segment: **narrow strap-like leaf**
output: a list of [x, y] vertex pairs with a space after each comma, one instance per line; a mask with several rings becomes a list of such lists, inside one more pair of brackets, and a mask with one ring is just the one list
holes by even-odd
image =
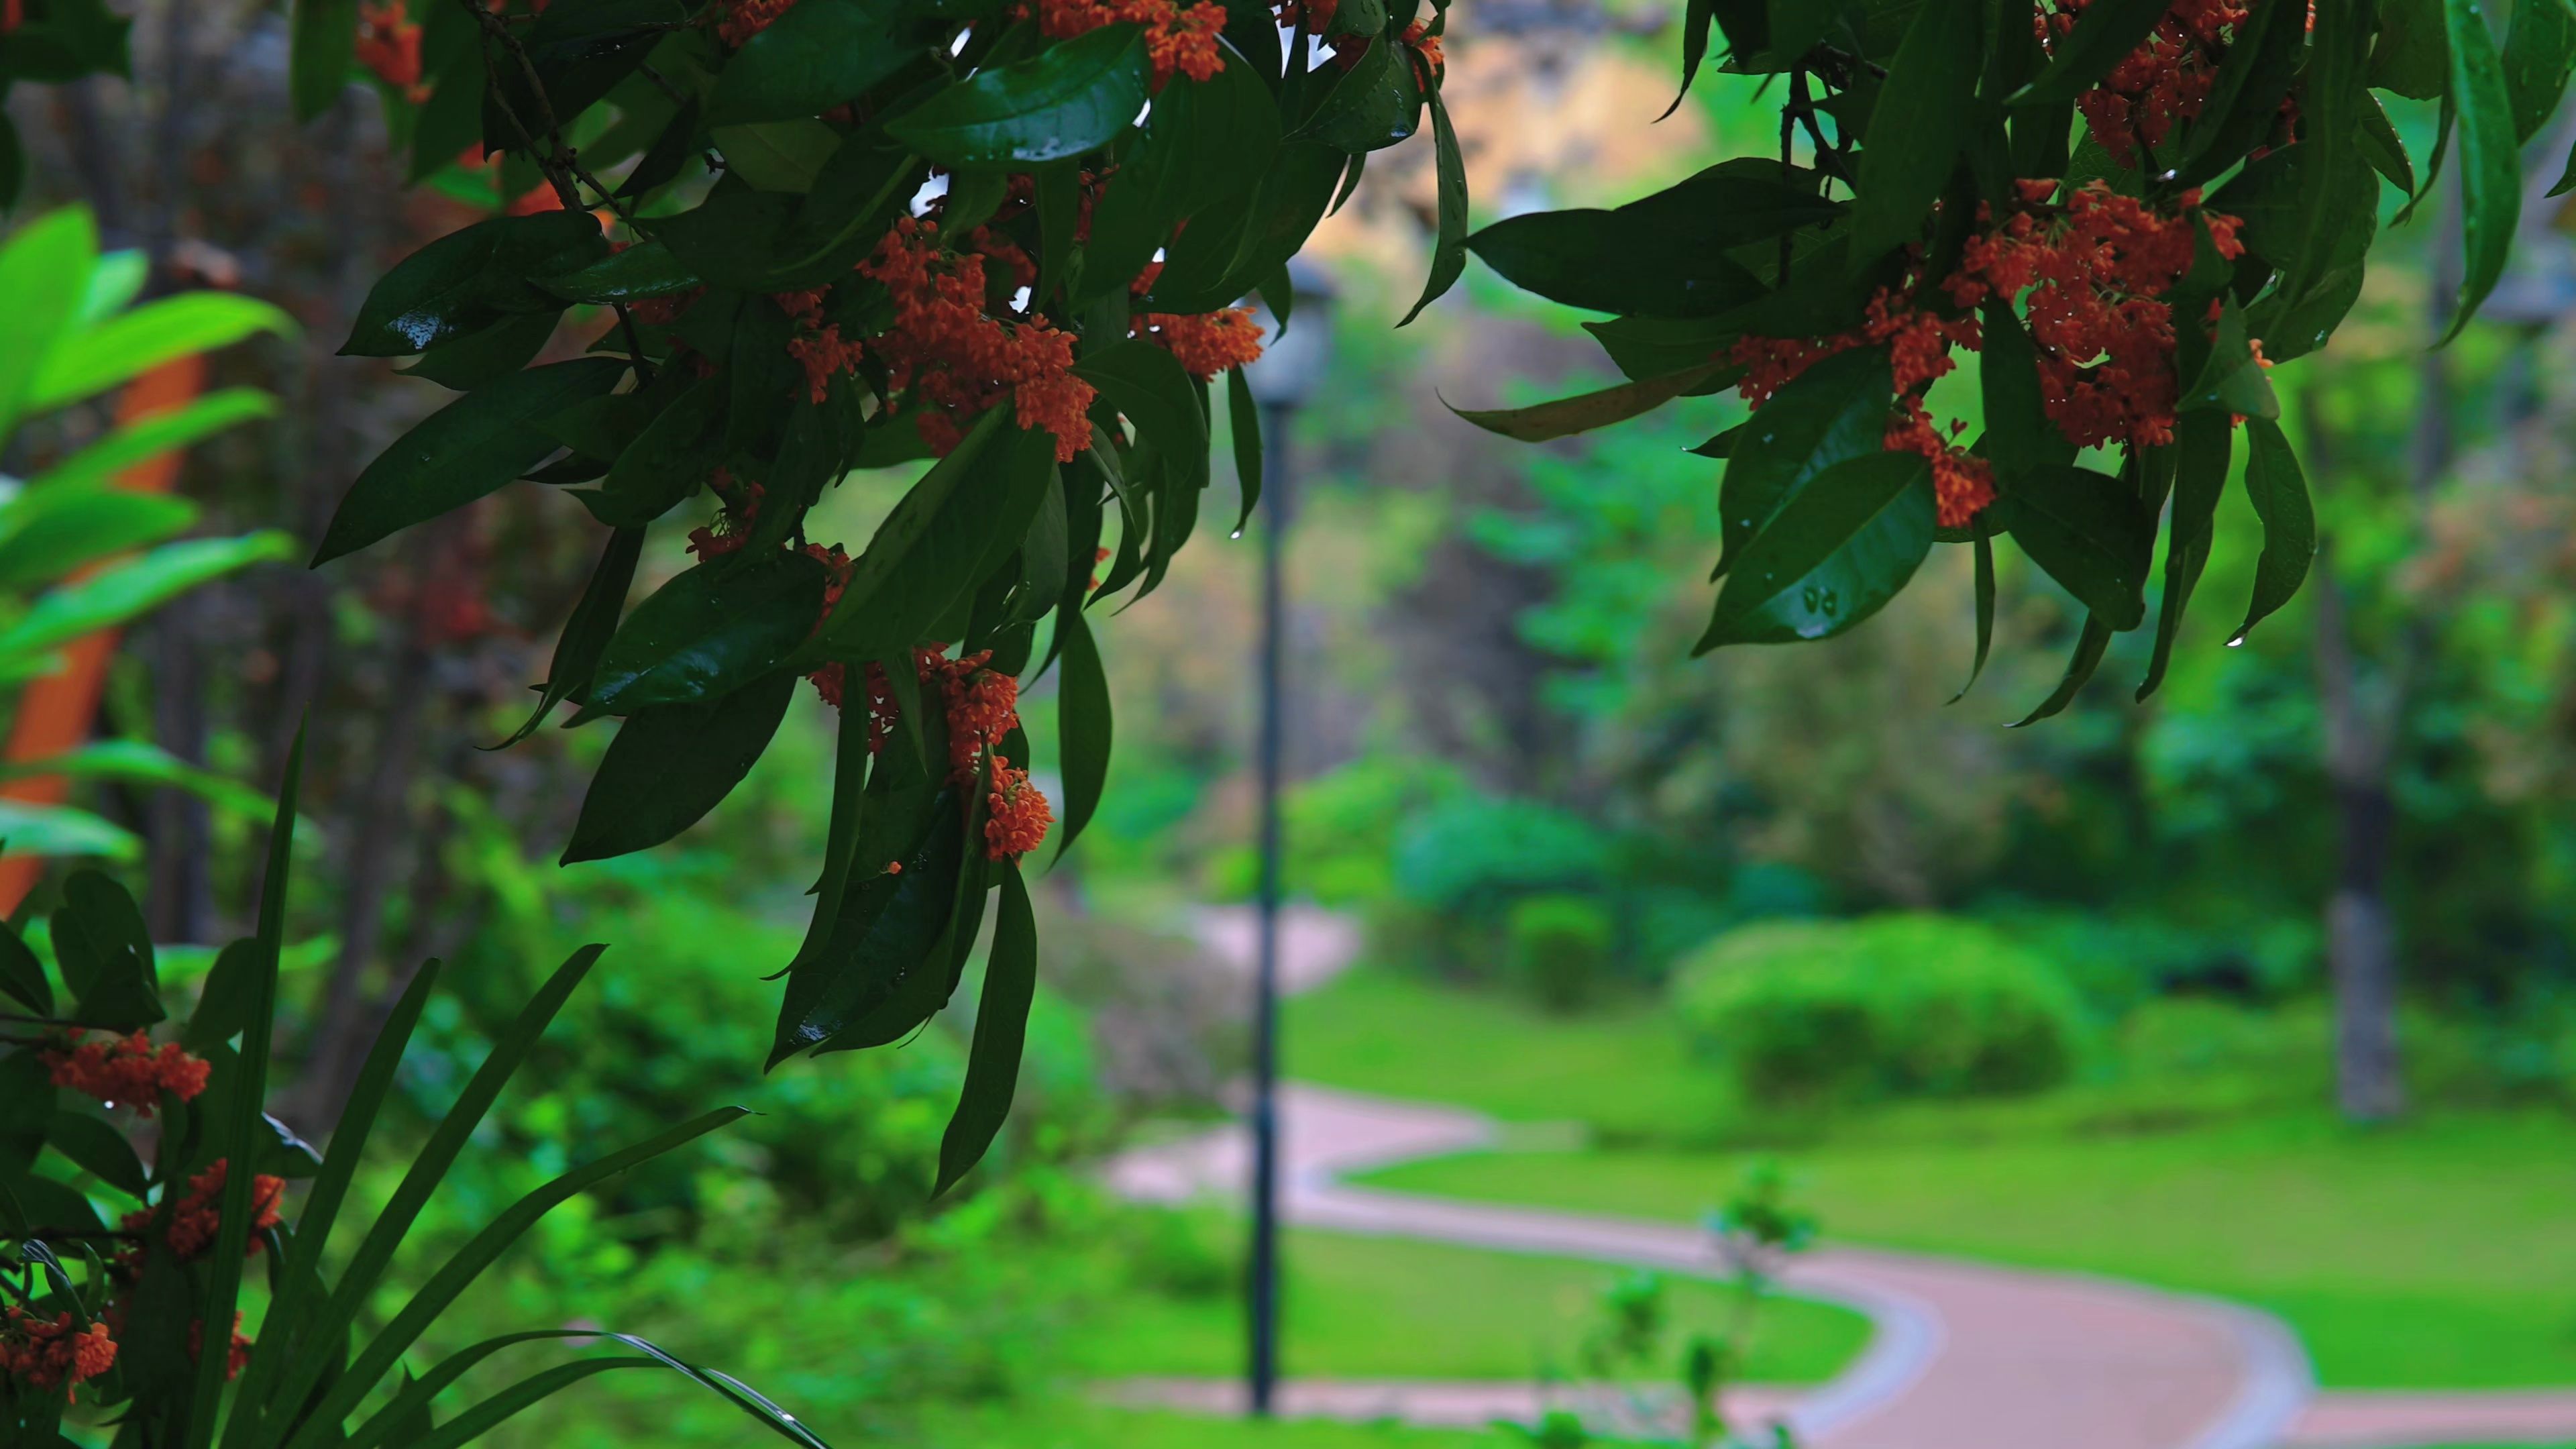
[[1986, 510], [1981, 510], [1973, 521], [1974, 577], [1976, 641], [1971, 673], [1963, 688], [1947, 702], [1956, 705], [1973, 688], [1987, 662], [1992, 640], [1996, 601], [1995, 567], [1991, 532]]
[[1002, 901], [979, 1004], [960, 1102], [944, 1134], [934, 1195], [942, 1195], [982, 1158], [1008, 1117], [1023, 1053], [1028, 1014], [1034, 999], [1037, 956], [1036, 928], [1025, 882], [1016, 865], [1002, 870]]
[[[316, 1341], [329, 1341], [347, 1330], [374, 1292], [397, 1248], [501, 1091], [563, 1003], [606, 948], [595, 944], [579, 948], [544, 984], [499, 1039], [428, 1140], [343, 1271], [317, 1321]], [[276, 1403], [298, 1406], [306, 1401], [327, 1367], [322, 1355], [300, 1354]], [[309, 1422], [296, 1434], [299, 1441], [314, 1428]], [[354, 1406], [354, 1396], [341, 1415]]]
[[448, 1356], [420, 1378], [408, 1380], [396, 1397], [354, 1431], [338, 1449], [372, 1449], [430, 1408], [437, 1395], [475, 1366], [501, 1349], [525, 1342], [572, 1337], [593, 1338], [597, 1334], [581, 1329], [543, 1329], [523, 1331], [491, 1337]]
[[2096, 617], [2088, 615], [2064, 675], [2056, 689], [2026, 716], [2007, 727], [2022, 728], [2062, 712], [2098, 668], [2114, 631]]
[[1059, 636], [1062, 641], [1062, 668], [1058, 692], [1059, 766], [1064, 784], [1066, 809], [1056, 857], [1070, 848], [1094, 814], [1104, 791], [1113, 738], [1112, 701], [1097, 644], [1079, 609], [1059, 613]]
[[408, 1445], [404, 1449], [451, 1449], [471, 1442], [522, 1410], [581, 1380], [612, 1370], [661, 1367], [655, 1360], [643, 1356], [579, 1360], [541, 1371], [480, 1402], [456, 1416], [424, 1439]]
[[2264, 419], [2247, 419], [2246, 491], [2263, 529], [2264, 543], [2258, 560], [2246, 618], [2228, 642], [2239, 645], [2256, 624], [2287, 602], [2300, 588], [2317, 552], [2318, 537], [2312, 504], [2300, 462], [2278, 424]]
[[253, 1009], [242, 1034], [238, 1073], [219, 1140], [228, 1164], [201, 1315], [214, 1337], [196, 1365], [184, 1440], [189, 1449], [204, 1449], [214, 1441], [229, 1355], [214, 1347], [227, 1341], [236, 1310], [247, 1247], [258, 1158], [252, 1150], [264, 1131], [262, 1117], [277, 998], [277, 987], [305, 734], [301, 725], [288, 755], [270, 836], [255, 929]]
[[347, 1373], [288, 1442], [295, 1449], [311, 1449], [326, 1442], [330, 1434], [363, 1401], [372, 1387], [395, 1370], [402, 1356], [472, 1282], [545, 1213], [577, 1193], [748, 1114], [747, 1108], [729, 1107], [710, 1112], [646, 1140], [561, 1175], [510, 1205], [446, 1261], [353, 1361]]
[[297, 1352], [305, 1323], [322, 1308], [324, 1299], [319, 1273], [321, 1258], [380, 1111], [442, 968], [433, 958], [423, 964], [394, 1005], [358, 1073], [330, 1140], [323, 1164], [306, 1197], [282, 1272], [283, 1286], [278, 1292], [244, 1374], [223, 1438], [227, 1449], [254, 1442], [258, 1425], [271, 1411], [271, 1397], [291, 1353]]
[[1251, 517], [1263, 489], [1264, 445], [1258, 408], [1242, 368], [1229, 370], [1227, 383], [1232, 451], [1241, 498], [1239, 516], [1233, 531], [1239, 535]]
[[1436, 185], [1436, 236], [1432, 263], [1423, 292], [1398, 326], [1409, 324], [1428, 305], [1446, 293], [1464, 271], [1469, 223], [1469, 201], [1463, 157], [1455, 130], [1439, 90], [1434, 86], [1425, 93], [1434, 133]]

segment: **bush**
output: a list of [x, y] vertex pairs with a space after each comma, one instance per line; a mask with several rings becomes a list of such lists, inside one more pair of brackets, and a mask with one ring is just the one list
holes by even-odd
[[1512, 983], [1552, 1010], [1569, 1011], [1580, 1008], [1598, 995], [1611, 968], [1614, 926], [1608, 912], [1598, 901], [1579, 896], [1552, 894], [1526, 897], [1513, 905], [1507, 918], [1507, 967]]
[[1747, 928], [1721, 937], [1685, 965], [1675, 981], [1676, 1004], [1698, 1047], [1728, 1070], [1747, 1100], [1768, 1104], [1834, 1104], [1894, 1096], [2002, 1095], [2039, 1090], [2065, 1080], [2075, 1062], [2084, 1023], [2079, 999], [2054, 963], [1986, 925], [1931, 915], [1888, 915], [1853, 921], [1782, 922]]

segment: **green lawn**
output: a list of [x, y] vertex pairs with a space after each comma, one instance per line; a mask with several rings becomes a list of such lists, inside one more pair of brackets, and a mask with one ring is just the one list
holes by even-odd
[[1441, 1431], [1374, 1423], [1347, 1423], [1308, 1419], [1259, 1422], [1167, 1412], [1124, 1410], [1072, 1399], [1059, 1404], [1028, 1405], [981, 1413], [962, 1412], [938, 1415], [922, 1441], [951, 1449], [1517, 1449], [1527, 1441], [1503, 1431]]
[[[1580, 1338], [1596, 1320], [1596, 1303], [1619, 1270], [1598, 1264], [1399, 1240], [1296, 1231], [1284, 1241], [1283, 1367], [1291, 1375], [1527, 1379], [1544, 1370], [1570, 1371]], [[1241, 1371], [1244, 1324], [1238, 1297], [1230, 1291], [1191, 1296], [1133, 1291], [1112, 1305], [1099, 1320], [1069, 1335], [1081, 1371], [1100, 1374], [1224, 1375]], [[1785, 1297], [1765, 1304], [1744, 1378], [1775, 1382], [1817, 1382], [1829, 1377], [1861, 1350], [1868, 1335], [1867, 1319], [1845, 1308]], [[1717, 1331], [1731, 1301], [1718, 1284], [1676, 1277], [1669, 1281], [1667, 1301], [1676, 1342], [1692, 1331]]]
[[[2248, 1302], [2281, 1314], [2301, 1335], [2330, 1387], [2497, 1387], [2576, 1383], [2576, 1123], [2545, 1113], [2427, 1111], [2398, 1129], [2359, 1132], [2302, 1103], [2321, 1102], [2313, 1018], [2294, 1013], [2278, 1018], [2279, 1051], [2269, 1081], [2239, 1053], [2202, 1069], [2164, 1061], [2023, 1102], [1915, 1106], [1781, 1132], [1781, 1150], [1831, 1237], [2106, 1274]], [[1352, 1088], [1461, 1102], [1511, 1118], [1573, 1117], [1629, 1126], [1625, 1147], [1485, 1154], [1389, 1169], [1371, 1181], [1415, 1191], [1695, 1220], [1728, 1193], [1743, 1165], [1739, 1153], [1679, 1145], [1692, 1068], [1667, 1025], [1635, 1009], [1555, 1025], [1533, 1011], [1396, 977], [1357, 975], [1297, 1004], [1289, 1047], [1299, 1075]], [[1701, 1140], [1751, 1140], [1763, 1134], [1701, 1087], [1721, 1128]], [[1397, 1043], [1436, 1046], [1437, 1060], [1408, 1068], [1397, 1061]]]
[[1362, 968], [1286, 1003], [1282, 1033], [1287, 1069], [1292, 1076], [1392, 1096], [1459, 1102], [1513, 1121], [1583, 1121], [1608, 1140], [1695, 1141], [1714, 1133], [1732, 1113], [1726, 1093], [1711, 1074], [1690, 1063], [1678, 1032], [1668, 1029], [1659, 1005], [1634, 999], [1577, 1017], [1553, 1017], [1509, 995], [1444, 987], [1405, 973]]

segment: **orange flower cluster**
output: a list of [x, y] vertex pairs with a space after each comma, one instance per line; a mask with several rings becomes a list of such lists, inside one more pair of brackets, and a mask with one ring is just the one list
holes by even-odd
[[1096, 394], [1091, 385], [1072, 374], [1073, 338], [1036, 320], [1005, 324], [984, 314], [985, 260], [981, 255], [944, 253], [938, 246], [936, 223], [900, 217], [860, 272], [885, 285], [894, 300], [894, 324], [874, 342], [896, 389], [910, 389], [922, 407], [917, 419], [924, 438], [937, 451], [951, 451], [962, 436], [961, 423], [1010, 396], [1019, 426], [1053, 433], [1059, 462], [1072, 461], [1090, 441], [1088, 410]]
[[1990, 299], [2022, 303], [2037, 351], [2043, 403], [2052, 421], [2078, 447], [2118, 441], [2147, 447], [2172, 442], [2178, 396], [2173, 311], [2167, 296], [2194, 262], [2198, 216], [2225, 259], [2242, 255], [2236, 218], [2199, 210], [2199, 192], [2186, 192], [2168, 216], [2095, 180], [2045, 216], [2058, 182], [2020, 181], [2022, 207], [2000, 228], [1981, 210], [1986, 228], [1967, 242], [1959, 266], [1940, 285], [1963, 315], [1945, 316], [1915, 308], [1899, 289], [1882, 288], [1871, 300], [1863, 327], [1819, 338], [1740, 338], [1728, 358], [1747, 369], [1738, 391], [1756, 409], [1817, 361], [1860, 346], [1888, 346], [1897, 397], [1883, 445], [1920, 453], [1931, 461], [1942, 527], [1962, 527], [1995, 497], [1990, 465], [1954, 444], [1965, 424], [1935, 425], [1922, 398], [1931, 383], [1954, 369], [1951, 348], [1979, 349], [1983, 339], [1972, 309]]
[[712, 473], [710, 484], [724, 505], [714, 525], [695, 528], [689, 533], [686, 551], [705, 561], [738, 551], [748, 540], [749, 525], [756, 520], [766, 490], [757, 482], [736, 485], [728, 470], [720, 465]]
[[[236, 1310], [230, 1344], [227, 1350], [226, 1380], [230, 1381], [238, 1377], [247, 1364], [254, 1341], [240, 1332], [242, 1314]], [[187, 1355], [192, 1364], [200, 1358], [203, 1348], [204, 1322], [201, 1318], [191, 1321], [187, 1344]]]
[[1172, 353], [1190, 375], [1205, 383], [1220, 373], [1253, 362], [1263, 354], [1261, 331], [1255, 312], [1246, 308], [1230, 308], [1197, 315], [1143, 312], [1131, 318], [1131, 333], [1150, 339]]
[[403, 93], [415, 105], [426, 99], [429, 90], [422, 82], [422, 25], [407, 18], [405, 0], [387, 0], [383, 3], [362, 3], [355, 45], [355, 59], [387, 84]]
[[67, 1048], [49, 1048], [40, 1055], [55, 1086], [66, 1087], [110, 1104], [129, 1103], [142, 1115], [151, 1116], [164, 1090], [182, 1101], [192, 1100], [205, 1090], [211, 1068], [209, 1061], [189, 1054], [176, 1042], [154, 1047], [144, 1031], [102, 1041], [82, 1041], [83, 1032], [74, 1029], [66, 1038]]
[[1000, 860], [1024, 855], [1041, 844], [1054, 820], [1048, 799], [1029, 782], [1027, 771], [1010, 765], [1008, 759], [996, 753], [991, 787], [987, 800], [988, 811], [985, 832], [987, 859]]
[[1219, 39], [1225, 22], [1225, 8], [1211, 0], [1201, 0], [1184, 8], [1177, 0], [1036, 0], [1036, 13], [1042, 33], [1053, 39], [1069, 39], [1121, 21], [1143, 27], [1157, 90], [1177, 71], [1197, 81], [1205, 81], [1224, 69]]
[[827, 325], [791, 338], [788, 345], [789, 354], [800, 364], [806, 378], [809, 400], [818, 406], [826, 401], [830, 380], [833, 376], [854, 371], [863, 355], [863, 347], [857, 340], [844, 341], [836, 325]]
[[717, 24], [718, 35], [728, 47], [738, 48], [779, 19], [792, 7], [794, 0], [719, 0], [723, 13]]
[[[2024, 299], [2049, 414], [2069, 439], [2084, 447], [2121, 439], [2142, 446], [2171, 442], [2179, 386], [2174, 367], [2175, 328], [2167, 295], [2193, 264], [2197, 241], [2196, 214], [2205, 222], [2219, 255], [2232, 261], [2243, 253], [2236, 218], [2200, 210], [2198, 190], [2183, 193], [2173, 214], [2163, 216], [2097, 180], [2068, 197], [2062, 213], [2046, 221], [2029, 209], [1971, 240], [1945, 289], [1960, 306], [1973, 306], [1991, 296]], [[2024, 182], [2024, 198], [2046, 196], [2053, 187], [2046, 182]]]
[[[1020, 727], [1016, 677], [987, 668], [991, 650], [950, 659], [943, 644], [931, 644], [914, 650], [915, 672], [921, 685], [938, 687], [947, 733], [951, 784], [966, 785], [977, 779], [989, 755], [991, 771], [986, 832], [988, 858], [998, 860], [1023, 854], [1041, 842], [1054, 818], [1043, 794], [994, 747]], [[869, 721], [869, 752], [881, 752], [901, 714], [881, 665], [869, 662], [863, 676]], [[825, 702], [836, 708], [844, 706], [847, 666], [835, 663], [808, 676]], [[827, 588], [826, 613], [840, 592], [838, 583]], [[842, 556], [835, 547], [826, 559], [827, 564]]]
[[1974, 317], [1947, 318], [1910, 307], [1901, 294], [1883, 287], [1872, 297], [1864, 326], [1849, 332], [1813, 339], [1743, 337], [1730, 349], [1730, 359], [1747, 369], [1738, 392], [1757, 410], [1780, 389], [1822, 359], [1865, 345], [1888, 346], [1897, 397], [1882, 440], [1886, 448], [1920, 453], [1931, 462], [1940, 525], [1961, 528], [1995, 498], [1990, 464], [1954, 445], [1965, 425], [1954, 420], [1945, 431], [1933, 423], [1923, 393], [1956, 366], [1949, 353], [1954, 345], [1976, 350], [1982, 339]]
[[[228, 1159], [217, 1159], [208, 1169], [189, 1178], [190, 1191], [171, 1207], [166, 1239], [174, 1253], [183, 1261], [195, 1258], [215, 1242], [220, 1226], [220, 1202], [227, 1175]], [[253, 1215], [245, 1255], [256, 1256], [263, 1248], [260, 1233], [280, 1223], [284, 1180], [273, 1175], [259, 1174], [254, 1177], [250, 1203]], [[146, 1209], [126, 1214], [121, 1224], [129, 1233], [148, 1230], [154, 1213]]]
[[59, 1313], [50, 1323], [13, 1304], [5, 1310], [5, 1322], [0, 1322], [0, 1370], [43, 1392], [65, 1384], [73, 1386], [103, 1374], [114, 1364], [118, 1349], [104, 1322], [92, 1320], [85, 1328], [74, 1330], [70, 1312]]
[[[2137, 166], [2142, 153], [2152, 157], [2177, 127], [2197, 117], [2209, 98], [2228, 47], [2246, 22], [2254, 0], [2174, 0], [2152, 33], [2099, 83], [2076, 100], [2092, 134], [2122, 167]], [[2034, 21], [2044, 44], [2067, 35], [2091, 0], [2059, 0], [2057, 10], [2038, 14]]]
[[1399, 35], [1399, 42], [1413, 50], [1420, 81], [1427, 88], [1437, 88], [1446, 72], [1441, 37], [1428, 33], [1429, 20], [1417, 18]]

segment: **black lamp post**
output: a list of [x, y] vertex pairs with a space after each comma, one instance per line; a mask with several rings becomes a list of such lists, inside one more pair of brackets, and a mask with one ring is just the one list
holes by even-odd
[[1290, 521], [1294, 460], [1290, 435], [1293, 419], [1321, 381], [1329, 361], [1332, 290], [1320, 271], [1300, 259], [1290, 264], [1292, 300], [1288, 327], [1245, 372], [1259, 411], [1265, 456], [1259, 527], [1261, 558], [1258, 773], [1260, 861], [1253, 1050], [1253, 1230], [1249, 1291], [1249, 1405], [1254, 1417], [1269, 1417], [1278, 1375], [1278, 1161], [1277, 1076], [1278, 920], [1281, 901], [1281, 827], [1279, 803], [1283, 739], [1283, 543]]

